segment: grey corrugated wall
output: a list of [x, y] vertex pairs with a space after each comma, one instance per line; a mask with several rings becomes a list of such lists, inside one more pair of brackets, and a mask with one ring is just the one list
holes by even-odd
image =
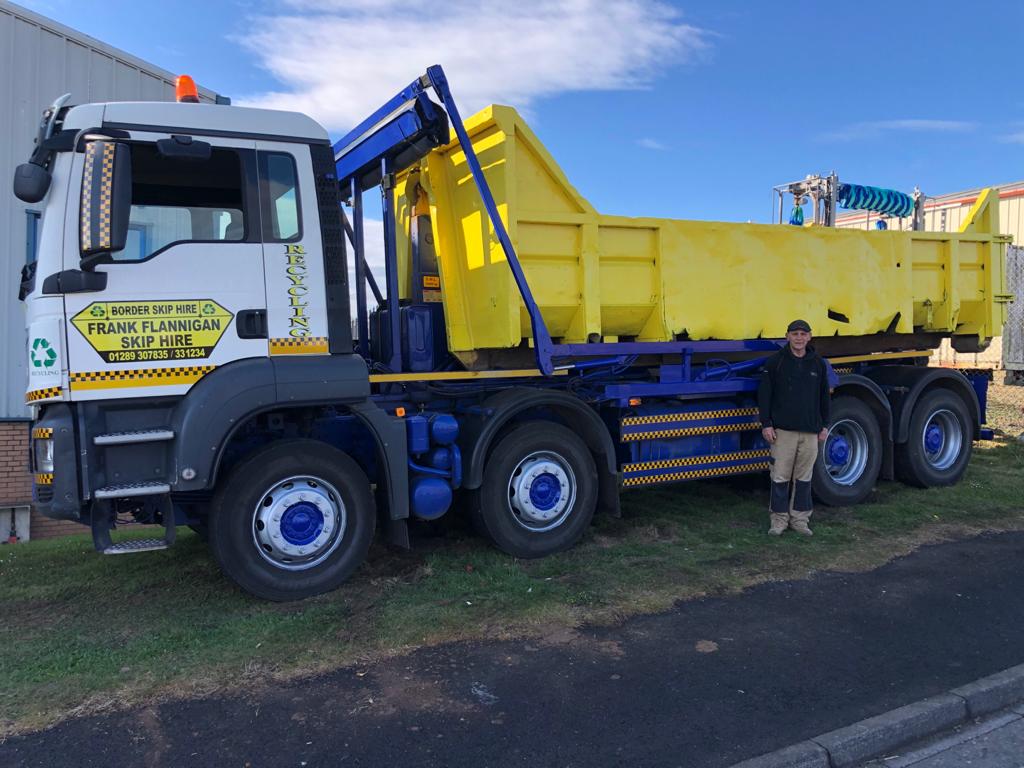
[[[0, 0], [0, 309], [0, 419], [27, 417], [28, 412], [23, 404], [26, 376], [24, 308], [16, 297], [27, 246], [27, 211], [33, 209], [15, 198], [10, 189], [15, 167], [28, 159], [42, 111], [60, 95], [71, 92], [70, 104], [111, 101], [173, 100], [175, 75], [5, 0]], [[201, 100], [214, 102], [214, 92], [200, 88]]]

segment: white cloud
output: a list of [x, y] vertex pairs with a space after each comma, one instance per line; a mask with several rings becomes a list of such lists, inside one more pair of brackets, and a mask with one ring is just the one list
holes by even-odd
[[1024, 144], [1024, 131], [1014, 132], [1000, 137], [1000, 141], [1005, 143]]
[[928, 119], [897, 119], [893, 120], [859, 122], [837, 130], [819, 134], [818, 139], [824, 141], [851, 141], [876, 138], [890, 132], [968, 133], [976, 129], [977, 123], [963, 121]]
[[642, 148], [651, 150], [660, 151], [666, 150], [667, 146], [662, 142], [650, 137], [644, 137], [637, 140], [636, 144]]
[[349, 129], [432, 64], [444, 66], [460, 110], [465, 117], [492, 102], [509, 104], [527, 112], [536, 100], [564, 92], [644, 88], [666, 67], [693, 59], [710, 47], [711, 33], [683, 22], [680, 12], [659, 0], [521, 0], [511, 4], [494, 0], [455, 0], [431, 6], [426, 15], [398, 0], [291, 0], [283, 13], [255, 17], [248, 22], [246, 32], [236, 37], [284, 87], [279, 90], [241, 98], [235, 103], [301, 111], [312, 115], [333, 131]]

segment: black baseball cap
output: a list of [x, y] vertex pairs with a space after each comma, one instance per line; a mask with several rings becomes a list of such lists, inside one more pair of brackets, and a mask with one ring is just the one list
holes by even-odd
[[787, 333], [799, 330], [809, 333], [811, 332], [811, 327], [805, 320], [799, 319], [795, 319], [787, 326]]

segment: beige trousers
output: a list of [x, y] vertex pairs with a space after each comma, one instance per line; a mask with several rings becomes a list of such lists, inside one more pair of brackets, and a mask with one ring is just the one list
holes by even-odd
[[812, 478], [813, 466], [818, 454], [818, 440], [816, 434], [776, 429], [777, 440], [771, 446], [771, 455], [774, 461], [771, 472], [772, 482], [788, 482], [792, 481], [807, 482]]
[[770, 503], [770, 513], [785, 516], [791, 515], [795, 518], [805, 520], [809, 518], [812, 510], [811, 485], [814, 463], [818, 455], [818, 440], [816, 434], [776, 429], [776, 441], [771, 446], [771, 455], [773, 460], [771, 472], [772, 488]]

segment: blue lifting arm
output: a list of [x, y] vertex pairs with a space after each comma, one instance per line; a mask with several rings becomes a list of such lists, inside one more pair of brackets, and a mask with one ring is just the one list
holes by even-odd
[[[546, 376], [554, 373], [552, 341], [525, 276], [454, 101], [442, 68], [435, 64], [359, 124], [333, 146], [337, 175], [342, 197], [354, 196], [385, 181], [387, 176], [409, 167], [435, 148], [449, 142], [449, 122], [463, 151], [492, 226], [501, 245], [529, 315], [538, 369]], [[397, 292], [397, 280], [388, 279], [388, 288], [392, 343], [392, 370], [400, 364]], [[390, 191], [385, 189], [385, 254], [389, 262], [395, 258], [394, 216], [390, 204]], [[425, 93], [434, 90], [444, 109], [440, 109]], [[395, 265], [389, 263], [389, 275], [396, 273]], [[364, 254], [357, 253], [357, 266]], [[361, 221], [355, 227], [361, 231]]]

